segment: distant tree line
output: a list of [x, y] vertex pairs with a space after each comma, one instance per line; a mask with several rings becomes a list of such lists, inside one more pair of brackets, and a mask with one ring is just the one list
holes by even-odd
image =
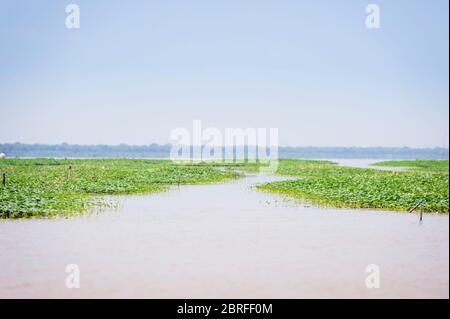
[[[6, 154], [6, 157], [35, 157], [76, 158], [97, 158], [106, 157], [117, 158], [121, 157], [128, 158], [165, 158], [169, 157], [172, 145], [168, 144], [161, 145], [157, 144], [143, 145], [140, 146], [123, 144], [117, 145], [85, 145], [67, 144], [65, 143], [56, 145], [34, 144], [10, 143], [8, 144], [0, 144], [0, 153]], [[279, 147], [278, 151], [281, 158], [330, 159], [334, 158], [339, 159], [351, 158], [360, 159], [448, 159], [449, 155], [449, 150], [445, 148], [419, 148], [397, 147]]]
[[353, 159], [448, 159], [449, 155], [449, 150], [445, 148], [419, 148], [397, 147], [281, 147], [279, 150], [280, 157], [285, 158], [320, 158]]

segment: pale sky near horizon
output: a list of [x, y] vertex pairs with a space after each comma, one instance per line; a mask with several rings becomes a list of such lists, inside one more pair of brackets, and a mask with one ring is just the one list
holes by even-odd
[[[449, 107], [449, 21], [447, 0], [348, 1], [243, 0], [141, 1], [82, 0], [62, 1], [0, 1], [0, 142], [102, 144], [137, 144], [168, 143], [171, 130], [181, 126], [192, 130], [192, 120], [201, 120], [204, 127], [216, 127], [222, 130], [228, 127], [278, 128], [280, 146], [377, 146], [448, 147]], [[65, 6], [70, 3], [79, 4], [82, 27], [78, 30], [65, 28]], [[378, 4], [381, 10], [381, 29], [366, 29], [366, 6], [369, 2]]]

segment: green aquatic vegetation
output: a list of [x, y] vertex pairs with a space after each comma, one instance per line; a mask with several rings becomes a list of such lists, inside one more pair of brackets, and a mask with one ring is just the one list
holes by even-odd
[[449, 171], [449, 160], [401, 160], [399, 161], [385, 161], [377, 163], [371, 164], [374, 166], [397, 167], [401, 167], [411, 169], [427, 171]]
[[411, 170], [398, 172], [336, 166], [329, 162], [314, 163], [306, 161], [286, 160], [280, 160], [278, 173], [282, 175], [291, 176], [296, 179], [257, 185], [258, 190], [282, 194], [301, 201], [321, 206], [344, 208], [360, 208], [405, 211], [421, 200], [425, 201], [424, 210], [428, 212], [448, 213], [449, 201], [448, 182], [449, 184], [448, 171]]
[[[93, 208], [108, 205], [104, 195], [141, 194], [166, 191], [171, 185], [184, 185], [206, 183], [217, 183], [242, 176], [242, 172], [251, 173], [256, 172], [262, 167], [261, 163], [206, 162], [177, 164], [167, 160], [123, 159], [0, 159], [0, 174], [5, 173], [7, 177], [6, 186], [0, 186], [0, 218], [45, 217], [78, 214]], [[399, 210], [406, 210], [421, 200], [425, 200], [424, 210], [431, 212], [448, 212], [449, 199], [448, 186], [448, 161], [417, 161], [385, 162], [384, 166], [400, 166], [414, 168], [399, 172], [345, 167], [338, 166], [328, 161], [293, 160], [280, 159], [277, 174], [294, 177], [293, 180], [269, 183], [257, 186], [258, 190], [283, 194], [296, 199], [321, 206]]]
[[0, 218], [43, 217], [78, 214], [92, 207], [98, 207], [106, 204], [101, 198], [106, 195], [138, 194], [161, 192], [166, 190], [173, 185], [216, 183], [239, 177], [240, 173], [233, 170], [223, 169], [203, 163], [198, 163], [175, 164], [167, 160], [119, 159], [88, 159], [84, 160], [74, 159], [0, 159], [0, 174], [6, 173], [7, 179], [6, 187], [0, 184]]

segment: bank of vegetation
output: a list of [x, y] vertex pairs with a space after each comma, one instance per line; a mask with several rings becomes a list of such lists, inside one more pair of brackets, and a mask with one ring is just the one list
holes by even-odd
[[176, 164], [166, 160], [116, 159], [98, 159], [74, 160], [52, 159], [0, 159], [0, 174], [6, 176], [5, 185], [0, 184], [0, 218], [45, 217], [60, 215], [69, 215], [81, 213], [92, 207], [98, 207], [106, 204], [102, 197], [106, 195], [137, 194], [143, 194], [166, 191], [170, 186], [195, 184], [216, 183], [239, 177], [240, 173], [227, 167], [219, 170], [211, 165], [199, 164]]
[[[171, 186], [213, 183], [217, 183], [241, 177], [246, 173], [254, 173], [259, 171], [259, 164], [237, 163], [176, 163], [166, 160], [126, 159], [0, 159], [0, 218], [20, 218], [65, 216], [83, 213], [91, 209], [108, 205], [105, 196], [110, 195], [135, 194], [144, 194], [167, 191]], [[402, 171], [396, 171], [343, 167], [329, 161], [280, 159], [277, 174], [292, 177], [288, 180], [268, 183], [256, 186], [257, 190], [280, 194], [299, 201], [323, 207], [354, 208], [405, 211], [423, 200], [425, 212], [448, 213], [449, 205], [449, 176], [448, 161], [391, 161], [374, 164], [378, 166], [403, 167]]]
[[300, 201], [323, 207], [354, 208], [406, 211], [420, 201], [424, 201], [423, 207], [426, 212], [448, 213], [449, 207], [449, 176], [448, 161], [395, 161], [383, 162], [376, 164], [380, 166], [401, 167], [406, 169], [401, 171], [392, 171], [346, 167], [338, 166], [331, 162], [319, 162], [295, 160], [280, 160], [278, 174], [294, 177], [295, 179], [258, 185], [257, 189], [268, 192], [282, 194]]

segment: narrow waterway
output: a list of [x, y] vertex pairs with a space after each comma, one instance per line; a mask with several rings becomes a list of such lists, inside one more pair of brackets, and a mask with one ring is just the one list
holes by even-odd
[[[118, 208], [76, 218], [48, 220], [9, 220], [0, 222], [0, 297], [77, 298], [360, 298], [449, 298], [449, 216], [427, 215], [422, 225], [415, 214], [348, 210], [319, 209], [284, 200], [279, 196], [257, 192], [250, 187], [255, 184], [280, 179], [273, 176], [256, 175], [222, 184], [175, 187], [167, 193], [139, 196], [128, 196], [113, 198], [121, 203]], [[68, 289], [65, 284], [67, 274], [64, 267], [69, 264], [76, 264], [80, 271], [80, 288]], [[375, 265], [379, 270], [380, 288], [366, 287], [367, 265]]]

